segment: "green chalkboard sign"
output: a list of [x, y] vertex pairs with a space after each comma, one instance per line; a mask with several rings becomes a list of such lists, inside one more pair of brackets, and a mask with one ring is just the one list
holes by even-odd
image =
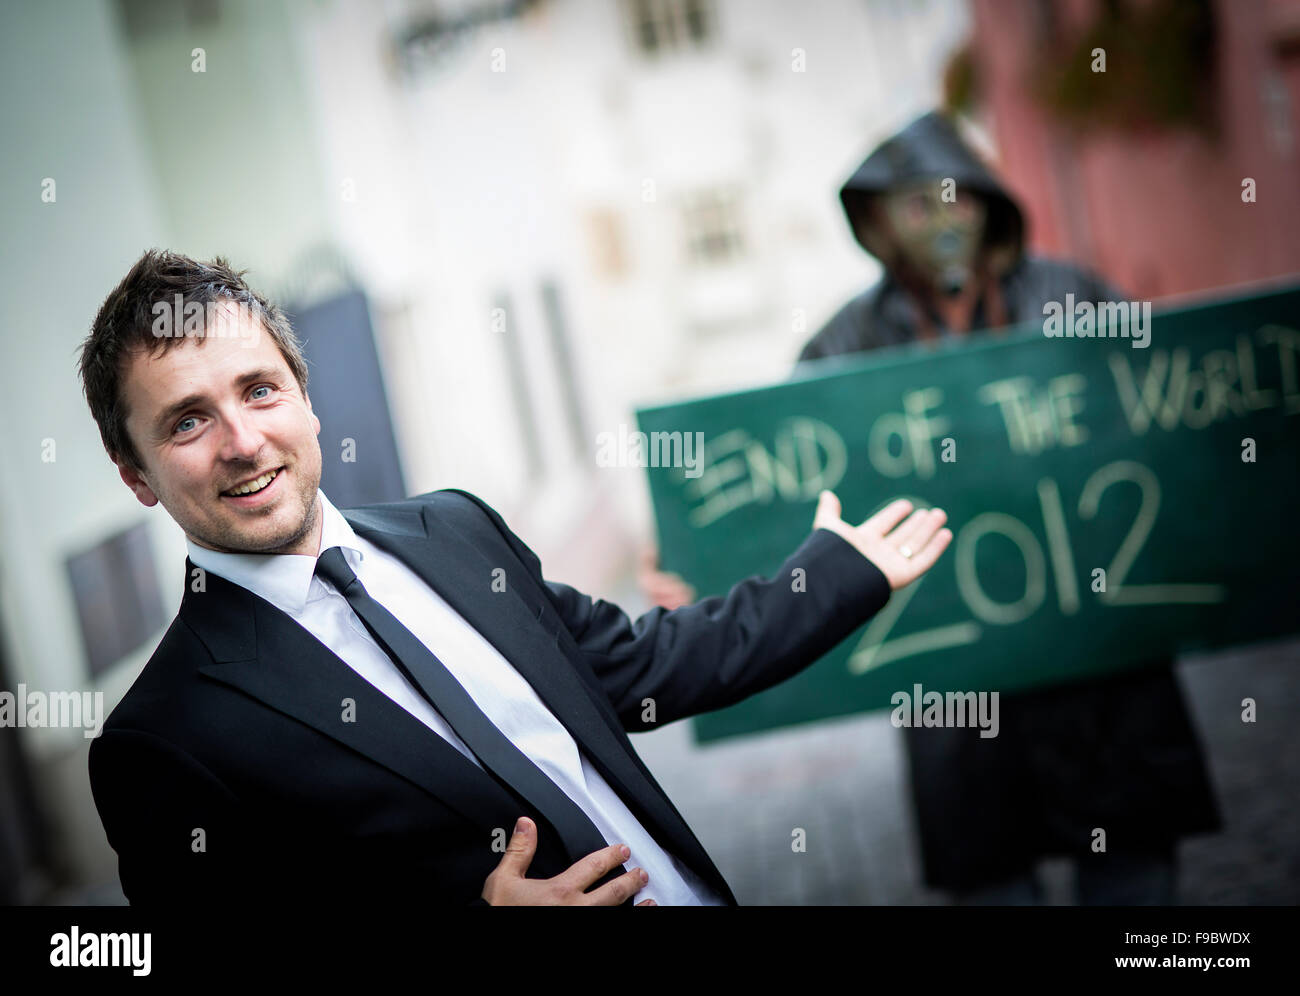
[[779, 385], [640, 410], [637, 414], [665, 569], [680, 572], [702, 596], [722, 593], [752, 574], [770, 576], [809, 532], [819, 491], [832, 488], [855, 524], [898, 496], [946, 509], [955, 539], [931, 573], [891, 598], [885, 609], [814, 667], [744, 703], [695, 719], [696, 738], [706, 740], [890, 706], [890, 695], [919, 683], [929, 692], [1003, 691], [1075, 680], [1172, 653], [1254, 641], [1300, 630], [1300, 533], [1294, 520], [1300, 488], [1300, 286], [1153, 313], [1145, 347], [1101, 324], [1093, 337], [1048, 337], [1041, 322], [936, 348], [912, 345], [807, 364]]

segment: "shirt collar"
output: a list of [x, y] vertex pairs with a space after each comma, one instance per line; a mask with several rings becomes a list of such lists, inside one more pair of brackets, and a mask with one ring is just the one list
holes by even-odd
[[314, 573], [318, 554], [334, 546], [341, 548], [354, 571], [365, 556], [360, 541], [345, 518], [318, 488], [322, 519], [321, 541], [317, 555], [233, 553], [217, 552], [198, 545], [187, 537], [188, 556], [193, 564], [247, 589], [291, 615], [300, 615], [308, 602], [328, 591]]

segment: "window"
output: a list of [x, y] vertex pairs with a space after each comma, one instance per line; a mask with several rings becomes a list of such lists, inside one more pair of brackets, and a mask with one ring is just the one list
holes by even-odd
[[730, 188], [714, 188], [684, 198], [682, 209], [688, 259], [696, 265], [715, 265], [733, 261], [740, 257], [744, 251], [740, 220], [740, 200], [737, 192]]
[[655, 55], [661, 52], [691, 46], [704, 46], [713, 34], [713, 14], [711, 0], [625, 0], [625, 8], [631, 24], [633, 38], [640, 49], [647, 55]]

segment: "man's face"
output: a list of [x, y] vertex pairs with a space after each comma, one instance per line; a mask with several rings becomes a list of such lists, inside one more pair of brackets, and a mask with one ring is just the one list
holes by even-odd
[[899, 252], [915, 272], [942, 294], [957, 294], [969, 283], [983, 237], [986, 218], [986, 206], [982, 197], [968, 190], [954, 187], [951, 197], [946, 197], [939, 181], [924, 180], [901, 186], [884, 195], [881, 201], [884, 216]]
[[141, 350], [128, 359], [123, 384], [127, 430], [143, 465], [139, 472], [118, 461], [122, 478], [146, 507], [161, 503], [190, 539], [204, 547], [224, 552], [317, 554], [320, 512], [316, 498], [322, 466], [318, 438], [320, 423], [273, 339], [258, 326], [256, 318], [232, 308], [216, 315], [223, 328], [207, 327], [203, 338], [189, 338], [154, 356]]

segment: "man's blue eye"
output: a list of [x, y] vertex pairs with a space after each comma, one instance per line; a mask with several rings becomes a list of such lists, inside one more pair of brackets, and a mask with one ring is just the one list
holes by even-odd
[[[259, 399], [257, 395], [257, 391], [272, 391], [271, 387], [267, 385], [261, 385], [254, 389], [251, 395], [255, 400]], [[264, 394], [262, 397], [266, 397]]]
[[174, 431], [179, 432], [183, 432], [187, 431], [186, 427], [186, 423], [196, 422], [197, 420], [191, 416], [183, 419], [179, 422], [177, 424]]

